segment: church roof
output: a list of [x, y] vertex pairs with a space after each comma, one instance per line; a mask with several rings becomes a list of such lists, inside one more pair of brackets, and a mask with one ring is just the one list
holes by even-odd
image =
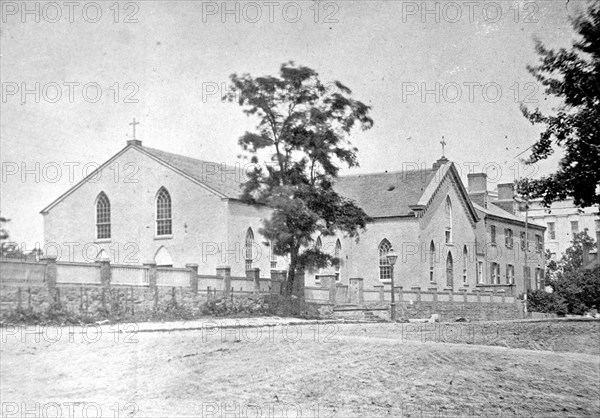
[[244, 173], [243, 167], [239, 165], [233, 166], [220, 163], [205, 161], [144, 146], [140, 146], [139, 150], [154, 157], [167, 164], [173, 168], [177, 169], [193, 179], [207, 186], [214, 191], [226, 198], [231, 198], [235, 199], [240, 197], [242, 192], [241, 187], [246, 180]]
[[[415, 216], [414, 211], [426, 209], [445, 176], [450, 175], [454, 176], [460, 193], [465, 199], [466, 207], [475, 222], [479, 218], [453, 165], [440, 159], [433, 169], [413, 170], [337, 177], [334, 188], [339, 194], [354, 201], [372, 218], [400, 216]], [[246, 182], [245, 167], [239, 165], [233, 166], [222, 163], [209, 162], [144, 146], [138, 141], [129, 141], [127, 146], [92, 173], [40, 212], [45, 213], [100, 171], [129, 149], [133, 148], [217, 194], [222, 198], [239, 199], [242, 193], [242, 185]]]
[[[473, 205], [477, 211], [485, 215], [490, 215], [498, 218], [502, 218], [508, 220], [519, 223], [524, 225], [526, 220], [525, 217], [513, 214], [497, 206], [492, 202], [488, 202], [487, 207], [485, 208], [475, 203]], [[545, 229], [544, 227], [534, 222], [530, 219], [528, 223], [530, 227]]]
[[335, 183], [334, 188], [340, 195], [353, 200], [371, 217], [412, 216], [410, 206], [417, 205], [435, 176], [437, 170], [431, 169], [427, 170], [415, 170], [346, 176], [339, 177]]

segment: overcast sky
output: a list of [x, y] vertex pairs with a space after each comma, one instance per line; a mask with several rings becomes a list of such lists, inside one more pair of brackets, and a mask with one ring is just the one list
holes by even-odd
[[[524, 166], [514, 157], [535, 142], [540, 128], [532, 126], [519, 112], [519, 102], [527, 101], [531, 107], [548, 105], [541, 88], [525, 68], [537, 62], [533, 40], [535, 36], [549, 46], [567, 46], [574, 37], [568, 18], [582, 8], [581, 1], [552, 1], [444, 2], [423, 2], [371, 1], [229, 2], [225, 11], [221, 2], [194, 1], [78, 2], [71, 7], [63, 3], [29, 2], [27, 13], [20, 2], [2, 2], [1, 51], [2, 101], [1, 105], [2, 215], [12, 219], [9, 228], [13, 240], [28, 243], [43, 242], [43, 221], [39, 211], [82, 178], [85, 168], [100, 164], [120, 150], [131, 137], [130, 122], [134, 116], [141, 122], [136, 133], [145, 145], [210, 161], [234, 163], [238, 154], [237, 138], [254, 125], [237, 106], [219, 100], [232, 72], [275, 76], [282, 62], [292, 61], [316, 69], [324, 81], [339, 80], [352, 89], [354, 97], [372, 106], [373, 130], [353, 134], [352, 141], [359, 149], [360, 172], [396, 170], [417, 165], [429, 166], [441, 156], [440, 137], [447, 139], [446, 154], [466, 176], [469, 168], [479, 171], [486, 167], [492, 189], [497, 182], [513, 181], [517, 175], [548, 172], [556, 160], [534, 168]], [[40, 92], [22, 95], [23, 89]], [[23, 167], [31, 172], [23, 176]]]

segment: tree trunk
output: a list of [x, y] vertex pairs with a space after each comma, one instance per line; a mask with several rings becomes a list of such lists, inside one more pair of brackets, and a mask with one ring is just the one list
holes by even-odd
[[298, 253], [300, 249], [300, 245], [294, 245], [290, 254], [290, 264], [289, 264], [287, 277], [285, 289], [285, 297], [291, 297], [293, 293], [296, 276], [297, 263]]

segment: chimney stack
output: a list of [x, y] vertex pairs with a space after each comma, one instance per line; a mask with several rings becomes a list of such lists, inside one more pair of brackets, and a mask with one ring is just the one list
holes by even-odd
[[484, 173], [472, 173], [468, 175], [468, 190], [469, 196], [473, 202], [487, 209], [487, 202], [488, 198], [487, 193], [487, 175]]
[[501, 184], [498, 184], [498, 200], [494, 202], [495, 205], [512, 214], [515, 214], [515, 203], [514, 194], [514, 183], [505, 183]]

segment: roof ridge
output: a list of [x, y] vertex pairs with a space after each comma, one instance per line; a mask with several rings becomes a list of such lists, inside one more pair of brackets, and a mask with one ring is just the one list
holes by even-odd
[[426, 169], [404, 170], [388, 171], [372, 173], [353, 174], [341, 175], [336, 178], [360, 177], [361, 176], [372, 176], [389, 174], [393, 174], [416, 173], [431, 172], [435, 172], [438, 170], [431, 168]]
[[216, 164], [220, 165], [224, 163], [226, 167], [230, 167], [234, 168], [235, 166], [228, 163], [222, 162], [218, 162], [200, 159], [198, 158], [192, 157], [185, 155], [162, 150], [161, 149], [145, 146], [139, 146], [143, 149], [147, 150], [148, 152], [157, 151], [157, 152], [166, 154], [172, 156], [184, 158], [190, 160], [196, 161], [200, 163]]

